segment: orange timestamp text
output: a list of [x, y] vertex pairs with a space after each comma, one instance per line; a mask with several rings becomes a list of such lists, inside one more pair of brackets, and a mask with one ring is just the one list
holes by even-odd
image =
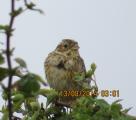
[[119, 94], [119, 90], [103, 90], [97, 91], [83, 90], [79, 91], [81, 90], [62, 90], [64, 91], [60, 91], [59, 94], [61, 96], [70, 96], [74, 97], [89, 96], [94, 96], [109, 97], [119, 97], [120, 95]]

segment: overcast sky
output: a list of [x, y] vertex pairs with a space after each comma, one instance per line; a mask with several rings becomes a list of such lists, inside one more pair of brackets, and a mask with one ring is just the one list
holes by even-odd
[[[38, 7], [45, 11], [45, 15], [41, 15], [37, 13], [33, 12], [26, 12], [16, 19], [15, 27], [16, 29], [14, 36], [12, 38], [12, 46], [16, 48], [14, 55], [17, 57], [21, 57], [26, 60], [28, 66], [31, 71], [39, 74], [44, 78], [44, 70], [43, 63], [49, 52], [55, 49], [56, 45], [64, 38], [71, 38], [79, 42], [80, 48], [80, 53], [85, 62], [87, 69], [92, 62], [94, 62], [97, 64], [96, 78], [100, 90], [107, 90], [105, 89], [114, 90], [120, 90], [120, 99], [124, 99], [122, 103], [124, 108], [133, 107], [133, 108], [130, 112], [131, 114], [136, 115], [136, 94], [135, 96], [136, 88], [136, 69], [135, 71], [136, 63], [136, 0], [38, 0], [34, 0], [38, 3]], [[0, 23], [7, 23], [9, 20], [8, 14], [9, 10], [9, 1], [4, 0], [0, 0]], [[107, 97], [109, 98], [103, 98], [110, 102], [110, 103], [119, 98]], [[18, 6], [20, 5], [20, 2], [17, 2]], [[0, 38], [5, 38], [2, 35]]]

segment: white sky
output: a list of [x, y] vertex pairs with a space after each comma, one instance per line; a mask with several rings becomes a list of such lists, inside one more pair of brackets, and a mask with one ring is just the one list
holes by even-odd
[[[79, 42], [81, 55], [84, 59], [87, 69], [92, 62], [96, 63], [98, 67], [96, 72], [96, 76], [99, 89], [104, 90], [106, 89], [113, 90], [115, 89], [120, 91], [120, 99], [124, 99], [122, 103], [125, 108], [132, 107], [134, 108], [130, 112], [130, 114], [136, 115], [136, 97], [135, 93], [136, 89], [136, 52], [135, 54], [136, 48], [136, 0], [55, 0], [34, 0], [38, 3], [38, 7], [45, 11], [45, 15], [39, 15], [38, 13], [30, 12], [26, 12], [16, 19], [15, 25], [16, 29], [14, 37], [12, 37], [12, 46], [16, 48], [15, 52], [15, 56], [20, 57], [26, 60], [29, 68], [32, 71], [39, 74], [44, 77], [44, 72], [43, 63], [49, 52], [55, 49], [56, 45], [64, 38], [72, 38]], [[8, 20], [9, 5], [9, 1], [4, 0], [0, 0], [0, 23], [7, 23], [9, 19]], [[118, 98], [109, 97], [105, 99], [110, 102], [112, 102]]]

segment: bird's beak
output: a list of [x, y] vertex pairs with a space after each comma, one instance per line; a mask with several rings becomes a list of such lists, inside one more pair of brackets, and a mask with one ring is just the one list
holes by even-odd
[[81, 47], [79, 47], [78, 44], [76, 44], [73, 49], [76, 50], [77, 50]]

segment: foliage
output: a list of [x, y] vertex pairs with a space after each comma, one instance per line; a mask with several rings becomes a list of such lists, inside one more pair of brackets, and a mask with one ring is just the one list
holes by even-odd
[[[2, 97], [6, 104], [4, 104], [0, 111], [2, 114], [2, 120], [6, 120], [10, 119], [11, 120], [10, 112], [14, 113], [18, 113], [22, 114], [23, 118], [17, 118], [16, 116], [12, 116], [13, 119], [32, 120], [136, 120], [136, 118], [127, 114], [130, 109], [131, 108], [125, 109], [123, 109], [119, 99], [111, 104], [107, 103], [104, 99], [101, 99], [97, 98], [97, 94], [93, 94], [90, 96], [84, 96], [80, 97], [70, 105], [66, 103], [60, 102], [59, 99], [61, 97], [59, 93], [55, 90], [46, 88], [47, 84], [44, 79], [40, 76], [36, 74], [31, 72], [28, 70], [26, 62], [21, 58], [16, 58], [14, 59], [16, 63], [16, 67], [12, 68], [9, 64], [7, 68], [2, 66], [6, 63], [6, 59], [8, 64], [13, 62], [9, 59], [12, 55], [14, 48], [11, 49], [7, 48], [11, 46], [7, 46], [6, 50], [1, 50], [0, 53], [0, 85], [2, 89]], [[82, 75], [78, 74], [75, 77], [76, 82], [80, 84], [82, 84], [82, 80], [84, 79], [88, 82], [92, 82], [91, 81], [95, 82], [95, 85], [90, 87], [86, 84], [82, 85], [84, 86], [83, 90], [89, 90], [94, 93], [98, 92], [98, 88], [94, 78], [95, 74], [96, 67], [95, 63], [92, 63], [89, 70], [87, 71], [86, 75]], [[10, 12], [10, 15], [12, 20], [16, 17], [20, 15], [22, 13], [27, 9], [37, 11], [43, 14], [42, 10], [35, 8], [37, 6], [32, 2], [28, 3], [27, 0], [24, 0], [25, 5], [25, 9], [24, 7], [20, 7], [17, 9]], [[6, 34], [8, 39], [13, 33], [14, 29], [13, 29], [11, 24], [9, 25], [0, 25], [0, 31]], [[7, 87], [8, 86], [3, 83], [6, 79], [11, 77], [12, 76], [14, 80], [14, 76], [18, 77], [18, 80]], [[47, 102], [41, 103], [39, 101], [38, 97], [41, 96], [41, 95], [47, 99]], [[11, 110], [9, 108], [9, 102], [11, 102], [12, 103]], [[5, 43], [9, 42], [9, 38]], [[12, 2], [18, 2], [13, 0]], [[10, 92], [11, 90], [11, 94], [9, 94]]]

